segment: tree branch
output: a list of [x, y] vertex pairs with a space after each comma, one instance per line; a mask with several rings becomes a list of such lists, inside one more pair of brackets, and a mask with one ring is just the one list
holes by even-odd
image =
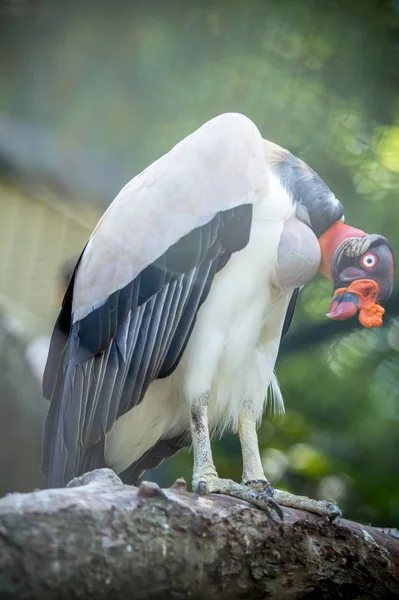
[[49, 599], [92, 598], [97, 600], [175, 598], [207, 599], [268, 598], [281, 600], [298, 598], [327, 599], [364, 597], [387, 598], [399, 597], [399, 540], [371, 527], [345, 521], [338, 525], [304, 511], [284, 509], [285, 522], [276, 521], [268, 514], [244, 502], [216, 494], [204, 497], [187, 492], [182, 479], [169, 489], [161, 489], [154, 483], [144, 482], [137, 488], [124, 485], [111, 470], [101, 469], [74, 480], [67, 488], [6, 496], [0, 502], [0, 597], [12, 599]]
[[[329, 320], [325, 320], [316, 324], [304, 325], [295, 331], [289, 331], [282, 341], [279, 353], [279, 357], [287, 356], [294, 353], [309, 349], [310, 346], [319, 345], [334, 336], [342, 336], [351, 332], [357, 329], [362, 330], [363, 328], [356, 317], [351, 319], [339, 321]], [[387, 301], [384, 305], [386, 312], [384, 319], [385, 323], [390, 316], [397, 315], [397, 307], [399, 303], [399, 293], [395, 292]]]

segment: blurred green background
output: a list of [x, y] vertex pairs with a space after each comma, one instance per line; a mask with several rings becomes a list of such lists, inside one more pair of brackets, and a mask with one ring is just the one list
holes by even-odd
[[[77, 257], [98, 217], [125, 182], [207, 120], [225, 111], [243, 112], [254, 121], [265, 137], [285, 147], [312, 165], [346, 207], [346, 221], [366, 231], [385, 234], [397, 251], [399, 242], [399, 2], [389, 1], [246, 0], [187, 2], [149, 0], [145, 2], [2, 0], [0, 4], [0, 404], [0, 493], [43, 486], [39, 469], [41, 428], [46, 406], [39, 389], [41, 363], [37, 366], [38, 347], [44, 354], [59, 302], [60, 270], [66, 259]], [[274, 485], [298, 493], [338, 501], [346, 517], [383, 526], [399, 526], [399, 352], [398, 285], [388, 303], [384, 326], [380, 330], [363, 331], [355, 320], [333, 324], [324, 317], [332, 294], [329, 282], [318, 277], [303, 290], [289, 334], [284, 341], [276, 367], [288, 413], [280, 418], [265, 416], [259, 434], [265, 470]], [[230, 436], [213, 444], [220, 475], [240, 479], [241, 461], [238, 440]], [[191, 454], [185, 450], [148, 476], [167, 486], [180, 474], [191, 480]]]

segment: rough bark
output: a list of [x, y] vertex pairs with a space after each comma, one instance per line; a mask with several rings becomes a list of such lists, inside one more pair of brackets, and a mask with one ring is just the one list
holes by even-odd
[[103, 469], [76, 479], [65, 489], [39, 491], [28, 494], [11, 494], [0, 500], [0, 599], [60, 599], [93, 598], [97, 600], [175, 598], [207, 599], [266, 598], [282, 600], [289, 599], [390, 598], [399, 597], [399, 540], [374, 528], [343, 520], [340, 525], [299, 510], [284, 509], [285, 522], [277, 521], [266, 513], [242, 501], [215, 494], [203, 497], [187, 492], [182, 479], [171, 488], [162, 490], [154, 483], [143, 482], [139, 488], [124, 485], [112, 471]]

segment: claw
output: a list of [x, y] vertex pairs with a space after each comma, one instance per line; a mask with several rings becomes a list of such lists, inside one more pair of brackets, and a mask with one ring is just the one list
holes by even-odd
[[207, 491], [206, 486], [206, 481], [202, 479], [202, 480], [199, 481], [198, 486], [198, 494], [201, 495], [205, 495]]
[[279, 504], [271, 497], [268, 497], [266, 501], [272, 507], [277, 514], [281, 521], [285, 520], [284, 519], [284, 516], [283, 511]]
[[281, 521], [285, 520], [284, 519], [283, 510], [277, 502], [273, 497], [274, 493], [274, 489], [267, 480], [251, 480], [244, 483], [245, 487], [260, 485], [258, 484], [263, 484], [264, 488], [261, 493], [252, 492], [253, 497], [257, 500], [264, 502], [270, 506], [277, 514]]
[[336, 522], [336, 525], [340, 523], [342, 519], [342, 513], [340, 509], [335, 504], [331, 504], [331, 514], [326, 517], [332, 522]]
[[284, 519], [284, 516], [283, 511], [279, 504], [274, 500], [272, 496], [273, 494], [273, 490], [274, 489], [270, 488], [266, 490], [265, 489], [265, 493], [260, 493], [255, 496], [256, 499], [266, 503], [267, 504], [276, 512], [281, 521], [285, 520]]

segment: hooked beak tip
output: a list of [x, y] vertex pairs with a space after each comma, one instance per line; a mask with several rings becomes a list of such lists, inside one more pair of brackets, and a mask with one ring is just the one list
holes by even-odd
[[346, 292], [334, 298], [330, 305], [328, 313], [325, 315], [329, 318], [335, 320], [343, 320], [351, 317], [355, 315], [358, 310], [358, 299], [355, 295], [351, 293]]

